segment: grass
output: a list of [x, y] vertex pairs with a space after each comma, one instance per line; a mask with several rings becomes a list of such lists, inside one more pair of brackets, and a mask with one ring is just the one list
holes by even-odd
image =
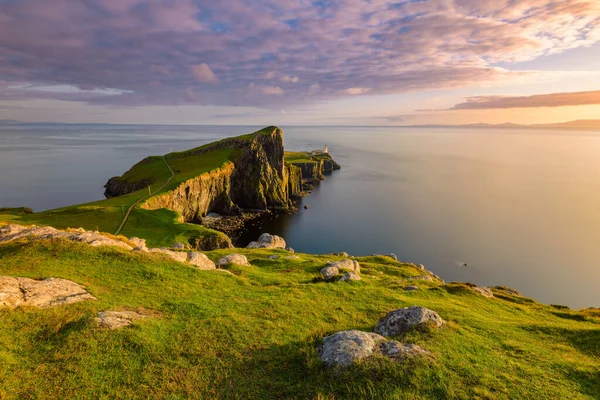
[[[85, 285], [99, 300], [42, 310], [32, 309], [0, 310], [0, 398], [122, 398], [359, 399], [435, 399], [452, 398], [521, 399], [591, 399], [600, 397], [600, 314], [595, 310], [574, 311], [551, 307], [506, 294], [492, 299], [483, 298], [465, 285], [453, 284], [446, 287], [432, 282], [410, 281], [422, 288], [416, 292], [404, 292], [402, 279], [423, 274], [417, 268], [382, 257], [360, 257], [363, 282], [327, 283], [318, 280], [318, 271], [326, 262], [340, 257], [299, 254], [300, 260], [285, 259], [286, 251], [237, 249], [251, 261], [253, 267], [231, 267], [236, 276], [211, 271], [200, 271], [154, 254], [133, 253], [113, 248], [91, 248], [81, 244], [62, 241], [40, 241], [31, 243], [22, 242], [0, 245], [0, 275], [67, 278]], [[440, 330], [410, 333], [401, 340], [424, 346], [435, 354], [435, 361], [400, 364], [377, 358], [341, 372], [330, 371], [319, 361], [315, 349], [321, 337], [345, 329], [372, 330], [379, 319], [392, 309], [418, 304], [436, 310], [448, 323]], [[96, 328], [92, 320], [97, 311], [142, 308], [159, 311], [163, 317], [140, 321], [118, 332]], [[206, 253], [213, 261], [232, 250], [220, 250]], [[271, 253], [282, 256], [276, 260], [266, 259]]]
[[315, 159], [313, 159], [313, 156], [307, 152], [285, 152], [284, 157], [285, 161], [291, 163], [316, 163]]

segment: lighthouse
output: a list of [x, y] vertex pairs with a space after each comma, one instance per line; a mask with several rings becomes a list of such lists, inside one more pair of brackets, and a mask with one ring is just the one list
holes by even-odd
[[328, 147], [326, 144], [323, 150], [324, 153], [328, 153]]

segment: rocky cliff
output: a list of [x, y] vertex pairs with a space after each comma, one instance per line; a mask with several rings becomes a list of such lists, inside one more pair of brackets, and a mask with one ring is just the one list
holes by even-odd
[[286, 164], [300, 169], [303, 181], [312, 182], [325, 179], [325, 174], [337, 170], [341, 169], [340, 165], [332, 158], [330, 154], [318, 151], [311, 152], [293, 153], [288, 153], [290, 157]]
[[[143, 203], [142, 207], [148, 209], [168, 208], [181, 214], [183, 222], [201, 222], [203, 216], [210, 212], [214, 212], [224, 215], [235, 215], [243, 211], [284, 210], [292, 208], [292, 200], [302, 194], [302, 185], [303, 173], [301, 168], [284, 162], [284, 144], [282, 132], [278, 127], [268, 127], [253, 134], [227, 139], [181, 153], [173, 153], [164, 157], [170, 165], [182, 165], [187, 159], [191, 160], [200, 155], [207, 155], [225, 149], [232, 150], [231, 155], [220, 167], [177, 183], [175, 188], [152, 196]], [[141, 189], [153, 183], [152, 178], [136, 170], [134, 175], [130, 173], [134, 169], [149, 165], [148, 158], [127, 172], [139, 179], [133, 181], [119, 177], [111, 178], [105, 187], [109, 197], [126, 194]], [[185, 171], [175, 170], [175, 177], [185, 176]]]

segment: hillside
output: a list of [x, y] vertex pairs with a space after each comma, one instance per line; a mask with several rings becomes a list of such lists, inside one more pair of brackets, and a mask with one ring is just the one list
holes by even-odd
[[[432, 399], [455, 398], [521, 399], [591, 399], [600, 397], [600, 315], [597, 310], [575, 311], [561, 307], [544, 305], [504, 288], [491, 289], [495, 297], [485, 297], [468, 285], [423, 278], [430, 275], [415, 265], [398, 262], [385, 256], [355, 258], [360, 263], [362, 280], [357, 282], [325, 282], [318, 272], [329, 261], [343, 260], [344, 256], [296, 254], [292, 257], [285, 250], [235, 249], [247, 257], [252, 266], [225, 266], [232, 274], [201, 270], [154, 253], [134, 252], [114, 247], [95, 247], [63, 240], [40, 240], [33, 242], [24, 239], [0, 245], [1, 275], [35, 278], [59, 277], [83, 285], [97, 300], [40, 309], [28, 307], [0, 310], [0, 398], [142, 398], [363, 399]], [[424, 306], [437, 312], [446, 322], [440, 329], [416, 330], [395, 338], [403, 342], [421, 346], [431, 353], [433, 358], [396, 361], [376, 355], [346, 369], [330, 368], [319, 359], [318, 347], [323, 337], [348, 328], [371, 332], [380, 318], [393, 309], [415, 305]], [[131, 326], [116, 330], [99, 327], [93, 321], [98, 312], [108, 310], [137, 310], [153, 317], [134, 321]], [[233, 250], [218, 250], [205, 253], [213, 262]], [[419, 290], [404, 290], [410, 284]]]

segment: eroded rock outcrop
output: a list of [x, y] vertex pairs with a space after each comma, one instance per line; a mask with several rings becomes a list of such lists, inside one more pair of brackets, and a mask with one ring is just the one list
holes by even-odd
[[0, 228], [0, 243], [5, 243], [24, 238], [37, 240], [42, 239], [64, 239], [76, 242], [82, 242], [94, 247], [99, 246], [113, 246], [129, 250], [133, 247], [124, 241], [106, 236], [98, 232], [92, 231], [88, 231], [81, 229], [76, 229], [64, 231], [47, 226], [40, 227], [38, 226], [26, 226], [11, 224]]
[[103, 327], [114, 330], [122, 328], [130, 325], [136, 320], [147, 318], [151, 316], [149, 314], [132, 311], [104, 311], [97, 314], [95, 321], [98, 326]]
[[50, 278], [43, 280], [37, 280], [19, 277], [0, 276], [0, 307], [15, 308], [21, 306], [28, 306], [44, 308], [74, 303], [86, 300], [96, 300], [84, 287], [74, 282], [68, 280], [57, 278]]
[[382, 336], [376, 333], [357, 331], [359, 330], [349, 330], [336, 333], [323, 339], [324, 343], [319, 349], [319, 354], [322, 361], [331, 367], [336, 367], [345, 368], [359, 361], [379, 354], [397, 361], [401, 361], [410, 358], [421, 356], [426, 357], [430, 357], [431, 353], [417, 345], [409, 344], [405, 344], [392, 340], [388, 340]]
[[343, 272], [353, 272], [359, 274], [360, 272], [360, 267], [359, 263], [355, 260], [350, 259], [346, 259], [344, 260], [333, 262], [331, 262], [326, 265], [329, 267], [334, 267]]

